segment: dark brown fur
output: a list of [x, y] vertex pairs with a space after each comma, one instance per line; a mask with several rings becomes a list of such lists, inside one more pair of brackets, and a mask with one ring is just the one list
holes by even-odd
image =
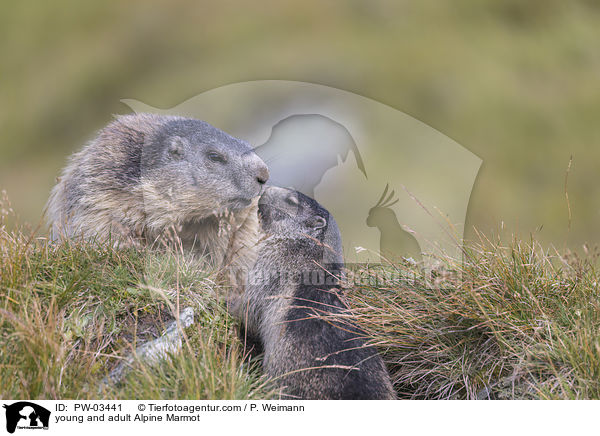
[[261, 343], [264, 350], [263, 368], [281, 386], [283, 398], [315, 399], [395, 399], [395, 394], [384, 363], [373, 347], [367, 345], [362, 331], [357, 327], [342, 300], [338, 277], [342, 267], [341, 242], [337, 225], [329, 213], [315, 201], [297, 192], [279, 188], [269, 187], [259, 202], [259, 214], [263, 236], [258, 246], [256, 264], [250, 272], [245, 293], [242, 298], [231, 306], [233, 311], [244, 323], [247, 333]]

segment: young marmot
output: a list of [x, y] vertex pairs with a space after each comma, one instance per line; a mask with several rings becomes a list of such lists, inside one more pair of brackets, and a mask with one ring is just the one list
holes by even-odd
[[80, 151], [73, 155], [51, 193], [47, 207], [47, 215], [54, 239], [81, 237], [88, 239], [110, 240], [115, 243], [152, 244], [166, 233], [174, 231], [186, 247], [205, 254], [220, 264], [233, 252], [255, 244], [258, 225], [256, 215], [257, 199], [269, 175], [266, 165], [254, 152], [250, 145], [200, 120], [179, 117], [148, 114], [132, 114], [119, 117], [100, 131], [98, 135]]
[[[230, 305], [233, 314], [244, 322], [247, 334], [262, 345], [264, 352], [263, 369], [280, 384], [283, 398], [302, 399], [394, 399], [395, 395], [384, 362], [373, 347], [365, 345], [364, 334], [353, 322], [340, 298], [339, 274], [343, 265], [341, 238], [336, 222], [328, 212], [314, 200], [296, 191], [269, 186], [259, 200], [259, 218], [262, 236], [257, 248], [257, 262], [249, 274], [245, 293]], [[344, 314], [345, 322], [334, 316]]]

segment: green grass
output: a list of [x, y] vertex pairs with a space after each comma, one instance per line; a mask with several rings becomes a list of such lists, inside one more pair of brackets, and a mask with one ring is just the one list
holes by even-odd
[[[56, 399], [133, 398], [232, 399], [269, 398], [272, 394], [256, 365], [245, 362], [242, 342], [238, 338], [236, 325], [226, 312], [218, 296], [222, 290], [215, 272], [200, 263], [187, 260], [175, 253], [161, 253], [114, 248], [96, 243], [71, 243], [55, 245], [42, 238], [30, 239], [24, 231], [7, 232], [0, 220], [0, 398]], [[99, 390], [100, 382], [114, 366], [137, 346], [160, 335], [174, 314], [191, 304], [195, 311], [195, 324], [186, 329], [183, 350], [172, 355], [157, 368], [138, 363], [121, 384]]]
[[[348, 294], [349, 301], [362, 325], [383, 351], [400, 398], [437, 399], [600, 399], [600, 297], [598, 291], [597, 251], [587, 252], [585, 258], [546, 251], [537, 243], [514, 240], [509, 247], [482, 237], [481, 244], [473, 244], [466, 250], [464, 262], [453, 262], [449, 259], [440, 259], [439, 270], [427, 275], [412, 270], [403, 272], [404, 276], [417, 275], [413, 281], [399, 278], [378, 286], [355, 286]], [[406, 269], [395, 264], [386, 269]], [[374, 277], [377, 270], [369, 272]]]
[[[189, 261], [176, 253], [118, 249], [95, 243], [72, 243], [55, 245], [42, 238], [29, 238], [30, 230], [7, 231], [3, 222], [10, 209], [4, 206], [0, 218], [0, 396], [4, 398], [54, 399], [133, 398], [247, 399], [272, 398], [275, 393], [257, 363], [248, 362], [238, 332], [238, 325], [227, 313], [219, 296], [223, 289], [216, 272], [201, 263]], [[346, 298], [358, 321], [384, 356], [400, 398], [437, 399], [550, 399], [600, 399], [600, 299], [598, 288], [597, 252], [589, 249], [584, 258], [543, 249], [537, 242], [515, 240], [508, 246], [481, 237], [481, 243], [467, 246], [463, 262], [441, 257], [435, 270], [425, 275], [413, 266], [395, 265], [377, 266], [359, 271], [366, 278], [382, 272], [399, 273], [383, 282], [355, 284], [347, 289]], [[196, 312], [196, 324], [186, 329], [182, 349], [157, 367], [138, 362], [120, 385], [99, 389], [102, 378], [138, 345], [157, 336], [179, 310], [192, 304]]]

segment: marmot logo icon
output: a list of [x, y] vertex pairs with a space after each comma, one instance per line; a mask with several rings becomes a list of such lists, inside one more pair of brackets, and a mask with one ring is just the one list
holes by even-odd
[[17, 427], [25, 429], [48, 429], [51, 412], [48, 410], [34, 403], [22, 401], [23, 402], [17, 402], [10, 405], [2, 405], [6, 410], [6, 428], [9, 433], [14, 433]]

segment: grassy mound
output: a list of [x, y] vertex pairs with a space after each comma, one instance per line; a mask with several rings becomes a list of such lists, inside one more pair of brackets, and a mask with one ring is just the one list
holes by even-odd
[[[269, 398], [271, 394], [256, 365], [246, 363], [235, 325], [219, 301], [220, 288], [213, 271], [188, 261], [176, 253], [156, 253], [114, 248], [94, 243], [53, 244], [44, 239], [28, 238], [25, 232], [7, 232], [0, 224], [0, 397], [7, 398], [49, 399], [133, 399], [137, 398], [218, 399]], [[100, 389], [100, 382], [114, 366], [137, 346], [160, 335], [169, 321], [185, 307], [194, 306], [196, 323], [187, 329], [182, 349], [157, 367], [139, 364], [132, 370], [122, 384]]]
[[[221, 289], [215, 272], [178, 254], [118, 249], [95, 243], [52, 244], [45, 239], [26, 236], [33, 232], [5, 230], [3, 218], [10, 210], [5, 206], [0, 216], [0, 395], [4, 398], [54, 399], [136, 398], [245, 399], [271, 398], [274, 394], [257, 363], [248, 363], [235, 323], [228, 315], [219, 297]], [[354, 279], [345, 297], [360, 324], [384, 356], [400, 398], [457, 399], [600, 398], [600, 299], [598, 289], [597, 253], [588, 252], [585, 258], [548, 252], [534, 242], [514, 241], [509, 247], [482, 238], [481, 244], [468, 247], [463, 260], [439, 259], [439, 267], [426, 274], [413, 265], [356, 266], [348, 277]], [[181, 309], [191, 305], [195, 309], [196, 323], [186, 331], [182, 349], [156, 368], [139, 363], [121, 385], [99, 388], [101, 381], [114, 366], [140, 344], [157, 337]]]
[[[400, 398], [437, 399], [600, 399], [600, 299], [598, 284], [597, 253], [588, 252], [585, 259], [574, 255], [562, 256], [556, 252], [550, 253], [534, 242], [515, 241], [509, 246], [483, 239], [480, 244], [468, 247], [462, 263], [440, 258], [439, 270], [424, 274], [409, 266], [389, 265], [385, 267], [362, 269], [361, 277], [371, 278], [353, 287], [347, 296], [361, 324], [384, 354]], [[382, 275], [382, 270], [392, 277], [374, 284]]]

